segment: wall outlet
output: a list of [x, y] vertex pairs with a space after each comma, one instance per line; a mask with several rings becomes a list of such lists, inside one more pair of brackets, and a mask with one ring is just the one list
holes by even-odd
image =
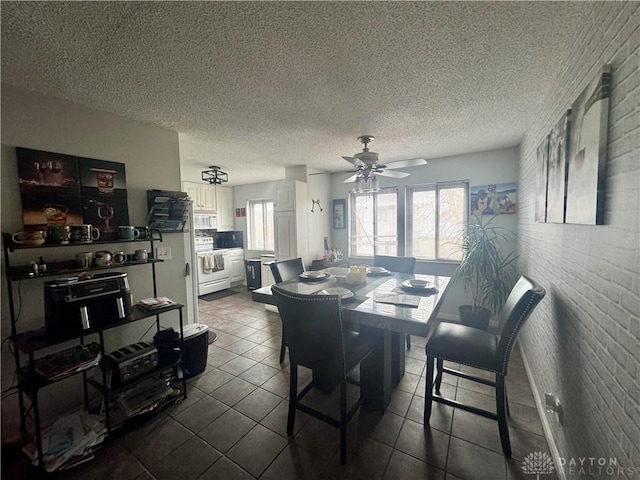
[[171, 248], [169, 247], [156, 247], [156, 259], [163, 260], [168, 261], [166, 260], [171, 260]]
[[545, 410], [550, 413], [556, 413], [556, 419], [559, 424], [563, 425], [563, 411], [562, 406], [560, 402], [554, 394], [550, 393], [545, 393]]

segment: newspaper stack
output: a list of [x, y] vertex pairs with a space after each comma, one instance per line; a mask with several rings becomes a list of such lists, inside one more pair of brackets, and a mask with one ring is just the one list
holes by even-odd
[[100, 345], [94, 342], [87, 345], [80, 345], [37, 359], [34, 366], [35, 371], [47, 380], [53, 381], [61, 379], [74, 373], [89, 369], [98, 365], [101, 357], [100, 352]]
[[[78, 411], [60, 418], [41, 433], [42, 443], [44, 468], [48, 472], [67, 469], [93, 459], [93, 453], [105, 439], [106, 430], [100, 418], [83, 411]], [[33, 465], [38, 466], [38, 453], [35, 440], [24, 446], [23, 450], [31, 460]]]

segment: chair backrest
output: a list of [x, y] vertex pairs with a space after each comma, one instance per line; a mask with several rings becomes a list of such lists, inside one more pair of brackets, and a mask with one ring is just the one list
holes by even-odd
[[270, 267], [276, 283], [279, 283], [296, 278], [305, 271], [302, 258], [297, 258], [293, 259], [271, 263]]
[[345, 367], [343, 327], [340, 299], [338, 295], [306, 295], [289, 292], [276, 286], [272, 286], [272, 293], [286, 331], [290, 360], [295, 363], [311, 369], [329, 369], [343, 378], [346, 376]]
[[389, 271], [401, 273], [414, 273], [416, 258], [414, 257], [404, 257], [380, 255], [374, 255], [374, 266], [386, 268]]
[[521, 276], [510, 292], [509, 296], [502, 309], [500, 315], [500, 333], [498, 347], [498, 361], [502, 363], [496, 366], [498, 371], [506, 375], [508, 362], [511, 351], [521, 328], [532, 312], [545, 295], [545, 289], [535, 282], [525, 276]]

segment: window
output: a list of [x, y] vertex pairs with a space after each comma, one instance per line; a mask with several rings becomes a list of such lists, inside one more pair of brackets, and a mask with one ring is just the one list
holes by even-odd
[[406, 209], [407, 213], [406, 226], [406, 250], [408, 256], [414, 256], [420, 260], [460, 260], [461, 256], [454, 243], [459, 234], [463, 232], [466, 227], [468, 215], [468, 182], [456, 182], [414, 186], [406, 188]]
[[248, 200], [248, 248], [252, 250], [275, 251], [274, 238], [274, 205], [272, 200]]
[[397, 234], [398, 230], [398, 218], [397, 213], [398, 207], [397, 190], [392, 187], [374, 192], [360, 193], [350, 192], [350, 199], [350, 224], [349, 251], [351, 256], [358, 256], [371, 257], [375, 254], [396, 255], [398, 248]]

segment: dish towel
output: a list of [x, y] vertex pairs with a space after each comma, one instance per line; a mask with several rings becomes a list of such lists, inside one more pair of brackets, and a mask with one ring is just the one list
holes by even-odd
[[214, 257], [213, 270], [214, 272], [224, 270], [225, 266], [224, 263], [224, 259], [223, 255], [218, 253], [213, 255]]
[[208, 274], [208, 273], [212, 273], [214, 271], [215, 261], [215, 255], [213, 254], [205, 254], [202, 256], [203, 262], [202, 260], [202, 265], [203, 273]]

